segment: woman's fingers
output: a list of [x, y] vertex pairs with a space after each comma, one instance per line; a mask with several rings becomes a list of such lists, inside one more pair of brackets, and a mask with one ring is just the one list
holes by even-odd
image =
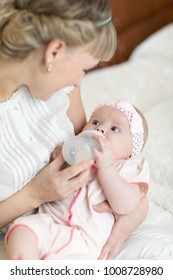
[[88, 161], [72, 166], [66, 168], [61, 170], [64, 164], [64, 160], [61, 153], [60, 153], [57, 158], [50, 163], [43, 169], [34, 177], [30, 186], [30, 192], [37, 202], [41, 204], [45, 202], [53, 201], [61, 199], [68, 196], [70, 194], [76, 189], [77, 189], [84, 183], [85, 183], [88, 177], [90, 168], [94, 161]]
[[64, 163], [65, 163], [65, 161], [63, 157], [62, 153], [61, 151], [55, 159], [53, 159], [53, 161], [49, 164], [49, 168], [53, 170], [51, 171], [59, 171]]
[[121, 236], [117, 234], [116, 229], [116, 224], [114, 224], [111, 234], [101, 251], [100, 255], [98, 259], [101, 260], [103, 259], [110, 260], [114, 259], [120, 250], [124, 241], [124, 240]]
[[[64, 191], [63, 196], [65, 197], [71, 193], [72, 191], [76, 190], [80, 187], [85, 184], [89, 176], [90, 172], [90, 167], [91, 167], [93, 163], [92, 159], [91, 161], [87, 161], [67, 168], [62, 171], [61, 172], [61, 177], [60, 177], [60, 173], [56, 176], [60, 178], [60, 183], [62, 186]], [[58, 178], [57, 179], [58, 181]]]
[[105, 246], [104, 246], [98, 259], [101, 260], [105, 259], [107, 260], [111, 260], [115, 258], [119, 251], [120, 251], [121, 247], [122, 244], [118, 243], [117, 245], [116, 243], [116, 247], [112, 247], [112, 246], [111, 242], [110, 244], [105, 244]]
[[63, 190], [62, 196], [65, 197], [66, 197], [72, 193], [72, 192], [77, 190], [85, 184], [88, 179], [89, 174], [89, 170], [84, 170], [86, 171], [81, 172], [79, 175], [72, 179], [66, 182], [67, 183], [62, 186]]
[[73, 179], [77, 176], [82, 172], [88, 169], [90, 169], [90, 168], [93, 164], [94, 163], [93, 160], [88, 160], [90, 161], [87, 161], [74, 165], [68, 167], [61, 171], [61, 179], [64, 181], [72, 180]]
[[55, 192], [56, 196], [60, 199], [64, 198], [83, 185], [87, 180], [90, 172], [90, 168], [93, 164], [93, 160], [82, 162], [82, 163], [67, 167], [65, 169], [61, 170], [62, 165], [64, 164], [64, 160], [61, 153], [59, 155], [54, 161], [50, 163], [49, 170], [50, 175], [48, 179], [49, 180], [48, 185], [50, 191]]
[[61, 152], [63, 144], [63, 142], [59, 143], [58, 145], [51, 154], [51, 161], [57, 158], [58, 156]]

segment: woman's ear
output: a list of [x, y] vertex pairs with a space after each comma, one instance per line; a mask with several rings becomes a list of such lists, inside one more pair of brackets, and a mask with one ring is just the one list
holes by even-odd
[[62, 52], [62, 51], [65, 47], [66, 46], [65, 42], [59, 39], [54, 39], [50, 41], [47, 45], [45, 51], [45, 63], [46, 65], [53, 64], [53, 62], [57, 59], [60, 52]]

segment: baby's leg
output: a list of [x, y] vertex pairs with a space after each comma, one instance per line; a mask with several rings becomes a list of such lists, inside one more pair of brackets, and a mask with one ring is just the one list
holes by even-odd
[[38, 241], [34, 233], [28, 228], [24, 226], [20, 225], [18, 225], [12, 229], [8, 236], [7, 247], [7, 258], [13, 260], [34, 260], [39, 259], [39, 252]]

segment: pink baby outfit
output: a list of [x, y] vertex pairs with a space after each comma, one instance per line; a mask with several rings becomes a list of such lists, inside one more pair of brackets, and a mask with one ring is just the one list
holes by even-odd
[[[40, 252], [40, 259], [97, 259], [100, 254], [102, 248], [110, 235], [112, 227], [114, 223], [114, 216], [110, 213], [98, 213], [94, 211], [92, 205], [99, 203], [105, 200], [105, 196], [97, 179], [97, 174], [93, 173], [86, 186], [80, 188], [79, 190], [63, 200], [44, 204], [40, 206], [38, 214], [33, 215], [26, 217], [22, 217], [16, 220], [9, 230], [6, 236], [6, 245], [8, 242], [8, 236], [14, 227], [22, 225], [29, 228], [35, 235], [38, 241]], [[141, 187], [141, 198], [146, 194], [148, 187], [149, 171], [147, 163], [142, 157], [137, 157], [135, 158], [130, 158], [127, 160], [116, 161], [115, 164], [119, 171], [121, 176], [130, 183], [138, 183]]]

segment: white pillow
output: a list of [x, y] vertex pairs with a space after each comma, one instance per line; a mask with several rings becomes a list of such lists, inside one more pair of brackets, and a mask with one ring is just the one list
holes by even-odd
[[163, 60], [164, 64], [167, 59], [167, 63], [173, 63], [173, 23], [170, 23], [162, 28], [151, 35], [135, 48], [130, 57], [131, 60], [135, 60], [144, 59], [148, 58], [148, 62], [149, 61], [151, 57], [151, 60], [156, 62], [157, 64], [158, 59]]
[[149, 211], [147, 216], [144, 222], [146, 224], [157, 224], [165, 226], [173, 224], [173, 217], [172, 213], [168, 211], [164, 206], [164, 208], [157, 203], [154, 203], [151, 198], [150, 195], [148, 195], [149, 199]]
[[86, 75], [82, 83], [81, 88], [81, 92], [82, 98], [87, 115], [88, 117], [94, 108], [99, 103], [110, 100], [112, 101], [120, 99], [125, 99], [132, 103], [143, 111], [147, 110], [157, 103], [158, 103], [172, 96], [173, 90], [172, 76], [173, 70], [173, 62], [171, 65], [166, 63], [166, 62], [159, 67], [154, 63], [152, 64], [144, 63], [140, 61], [127, 61], [127, 62], [100, 70], [94, 71]]
[[145, 114], [148, 123], [149, 129], [149, 135], [148, 142], [145, 149], [146, 154], [149, 159], [151, 168], [151, 173], [156, 180], [166, 187], [173, 188], [173, 98], [170, 98], [169, 100], [160, 104], [156, 106]]
[[143, 111], [148, 110], [156, 104], [164, 101], [172, 96], [173, 90], [173, 84], [172, 80], [173, 74], [173, 23], [161, 29], [140, 44], [134, 51], [130, 59], [123, 63], [91, 72], [85, 77], [81, 86], [82, 97], [87, 116], [89, 116], [95, 106], [99, 103], [110, 100], [126, 99], [138, 107]]
[[[151, 177], [150, 188], [148, 194], [148, 198], [150, 202], [154, 203], [154, 204], [163, 207], [161, 208], [168, 211], [168, 212], [173, 214], [173, 189], [169, 188], [165, 188], [165, 186], [164, 185], [160, 185], [157, 181], [154, 181]], [[172, 223], [173, 221], [173, 215], [172, 217]]]
[[145, 114], [148, 124], [149, 128], [149, 135], [147, 143], [144, 152], [145, 157], [148, 159], [150, 167], [151, 173], [152, 182], [150, 192], [150, 196], [152, 197], [152, 201], [160, 205], [173, 213], [173, 97], [168, 100], [156, 106], [150, 110]]

